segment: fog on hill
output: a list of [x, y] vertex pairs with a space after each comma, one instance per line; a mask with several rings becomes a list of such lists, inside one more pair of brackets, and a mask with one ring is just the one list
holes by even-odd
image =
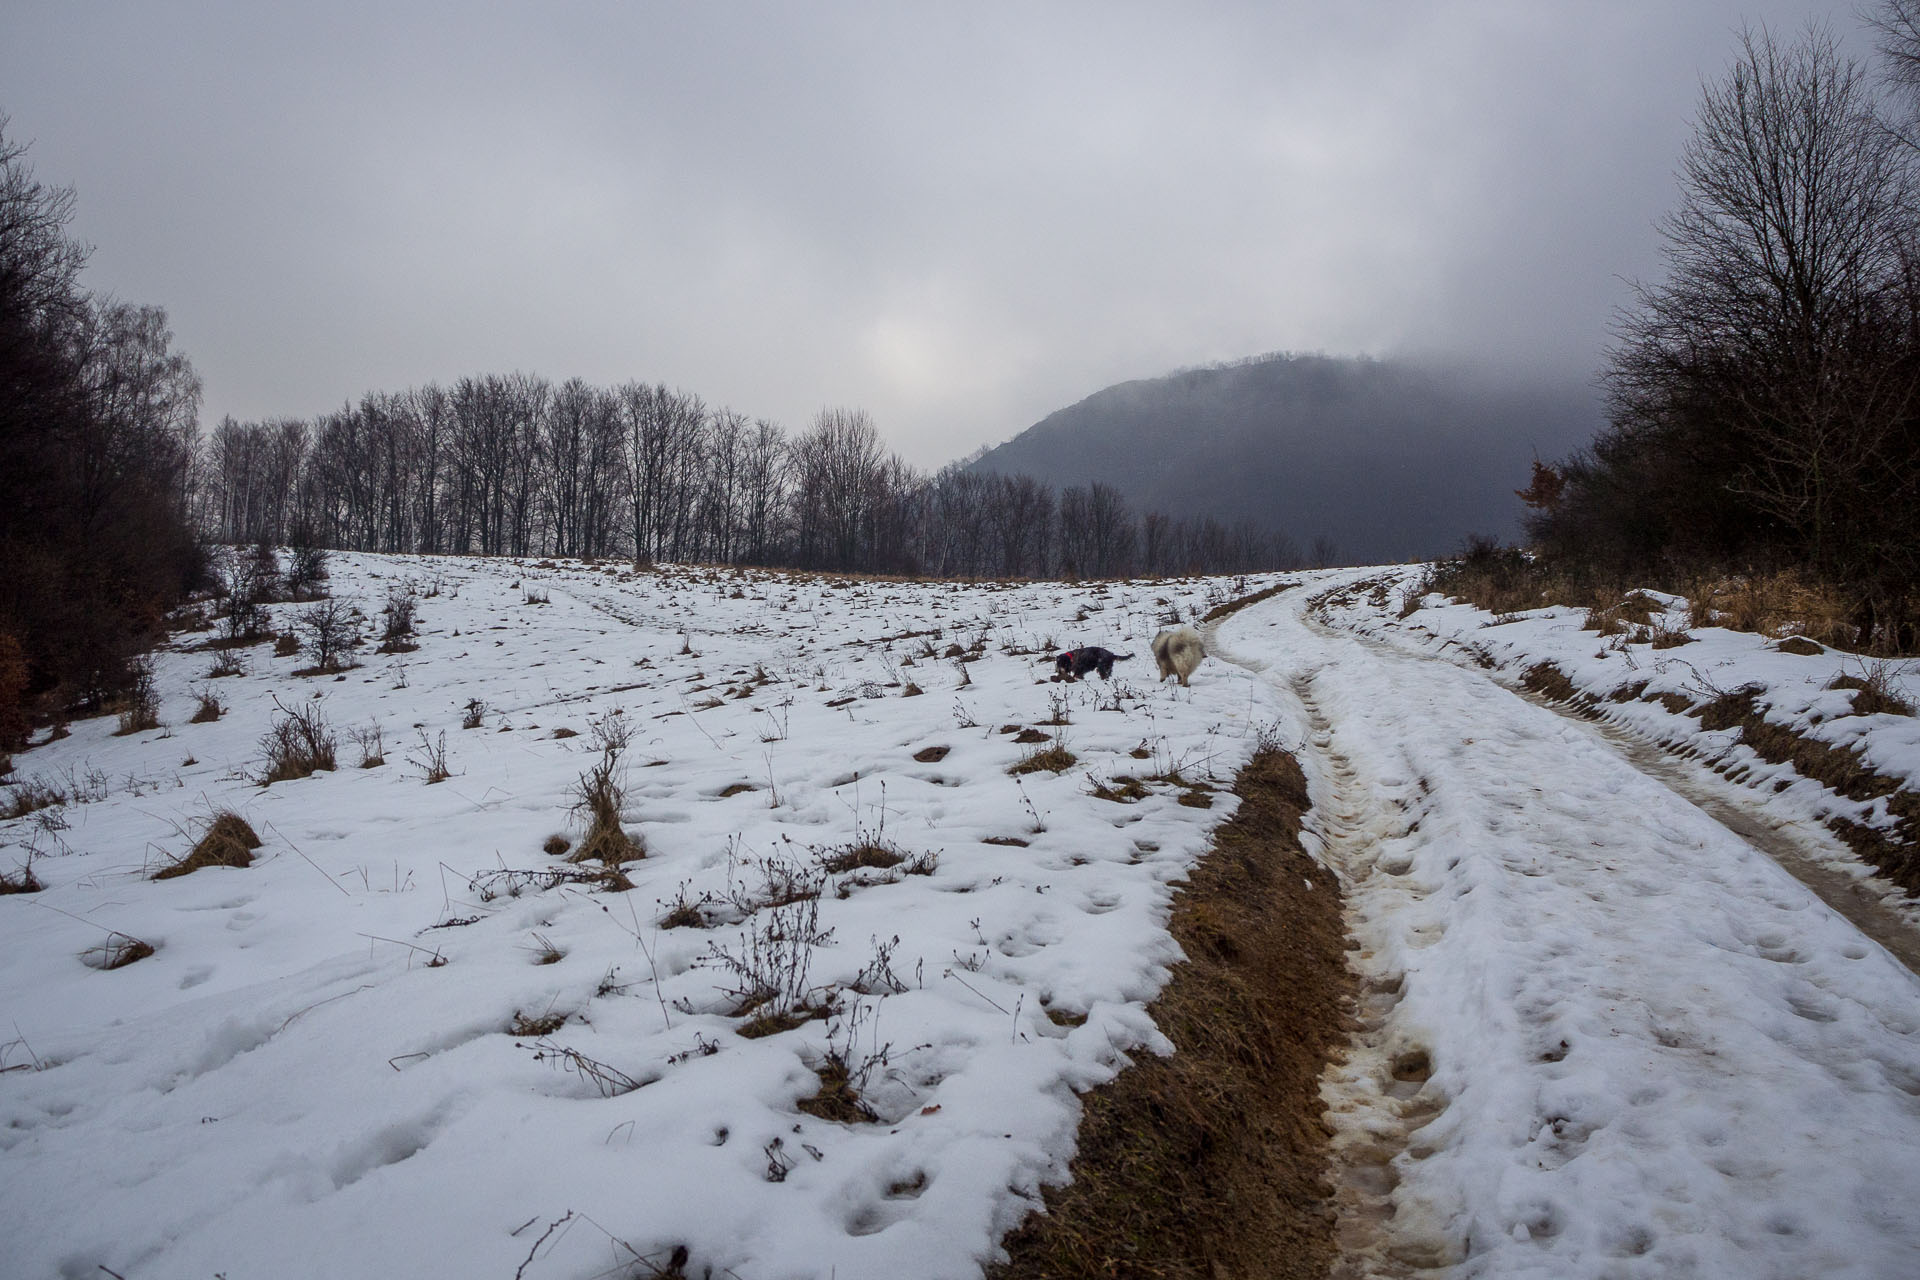
[[1470, 532], [1514, 537], [1521, 507], [1513, 492], [1527, 483], [1532, 458], [1558, 458], [1588, 441], [1602, 422], [1600, 396], [1591, 386], [1371, 359], [1279, 354], [1112, 386], [1053, 414], [971, 464], [977, 470], [1033, 476], [1056, 487], [1103, 482], [1121, 490], [1137, 509], [1161, 509], [1172, 515], [1253, 521], [1288, 535], [1302, 546], [1329, 538], [1343, 563], [1371, 563], [1430, 557], [1454, 552]]

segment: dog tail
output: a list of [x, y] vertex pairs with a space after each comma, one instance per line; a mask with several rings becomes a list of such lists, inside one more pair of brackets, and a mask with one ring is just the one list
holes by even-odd
[[1130, 660], [1136, 656], [1130, 653], [1128, 654], [1117, 654], [1112, 657], [1115, 662], [1119, 661]]

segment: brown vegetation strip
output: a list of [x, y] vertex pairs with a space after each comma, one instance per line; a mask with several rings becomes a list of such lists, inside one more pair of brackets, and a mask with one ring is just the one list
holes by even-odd
[[1205, 614], [1202, 619], [1202, 623], [1211, 623], [1231, 615], [1245, 608], [1270, 598], [1299, 584], [1289, 581], [1280, 583], [1257, 592], [1224, 603], [1215, 607]]
[[[1840, 816], [1827, 819], [1828, 828], [1865, 860], [1909, 894], [1920, 895], [1920, 795], [1899, 778], [1877, 773], [1857, 750], [1821, 741], [1791, 727], [1767, 719], [1756, 688], [1741, 688], [1721, 695], [1697, 707], [1680, 695], [1662, 692], [1652, 698], [1678, 714], [1695, 714], [1708, 731], [1738, 730], [1737, 742], [1770, 763], [1785, 765], [1842, 796], [1864, 802], [1884, 797], [1895, 822], [1889, 829], [1871, 828]], [[1526, 689], [1589, 717], [1598, 716], [1599, 699], [1581, 690], [1554, 664], [1544, 661], [1525, 670], [1520, 681]], [[1706, 762], [1738, 781], [1743, 772], [1724, 758]]]
[[1353, 980], [1345, 964], [1344, 927], [1337, 883], [1299, 845], [1300, 816], [1309, 805], [1303, 776], [1291, 755], [1271, 750], [1258, 753], [1235, 782], [1243, 803], [1175, 901], [1170, 929], [1187, 954], [1151, 1011], [1177, 1050], [1166, 1059], [1144, 1054], [1115, 1080], [1087, 1094], [1070, 1183], [1047, 1193], [1045, 1212], [1033, 1215], [1004, 1241], [1012, 1260], [989, 1271], [994, 1280], [1091, 1277], [1295, 1280], [1323, 1276], [1336, 1255], [1320, 1079], [1329, 1056], [1346, 1035]]
[[1920, 796], [1893, 777], [1876, 772], [1857, 750], [1826, 743], [1766, 718], [1754, 690], [1742, 689], [1725, 694], [1699, 709], [1703, 727], [1714, 730], [1739, 728], [1738, 742], [1773, 764], [1785, 764], [1843, 796], [1864, 802], [1884, 796], [1896, 823], [1889, 829], [1873, 829], [1841, 817], [1828, 818], [1828, 826], [1859, 855], [1910, 894], [1920, 894]]

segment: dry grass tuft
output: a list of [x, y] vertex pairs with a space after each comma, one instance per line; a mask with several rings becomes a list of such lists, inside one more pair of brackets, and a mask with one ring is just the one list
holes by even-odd
[[795, 1029], [809, 1021], [825, 1016], [825, 1012], [806, 1009], [770, 1009], [757, 1014], [734, 1030], [737, 1035], [745, 1039], [757, 1039]]
[[872, 839], [854, 842], [842, 847], [826, 851], [819, 858], [820, 870], [831, 875], [843, 874], [860, 869], [888, 869], [901, 865], [907, 858], [889, 841]]
[[[1323, 1277], [1338, 1253], [1324, 1172], [1328, 1152], [1319, 1077], [1346, 1032], [1345, 1002], [1352, 999], [1337, 881], [1298, 845], [1299, 817], [1308, 805], [1305, 782], [1291, 756], [1270, 749], [1257, 754], [1235, 784], [1244, 802], [1175, 902], [1171, 929], [1188, 956], [1150, 1010], [1178, 1051], [1165, 1058], [1144, 1057], [1109, 1084], [1087, 1094], [1071, 1182], [1046, 1193], [1046, 1213], [1033, 1215], [1003, 1242], [1012, 1260], [988, 1270], [995, 1280], [1114, 1276], [1185, 1280], [1256, 1276], [1287, 1280]], [[1069, 1027], [1083, 1019], [1064, 1013], [1054, 1020]]]
[[215, 867], [243, 868], [251, 865], [254, 859], [252, 851], [262, 846], [261, 839], [244, 819], [229, 810], [215, 815], [205, 833], [186, 856], [156, 872], [151, 879], [160, 880], [185, 875], [202, 868]]
[[15, 873], [0, 872], [0, 896], [38, 892], [45, 887], [33, 870], [31, 854], [26, 863]]
[[609, 717], [595, 727], [595, 737], [601, 748], [600, 759], [573, 784], [574, 814], [587, 818], [587, 832], [569, 860], [576, 863], [597, 862], [610, 871], [645, 856], [644, 846], [621, 827], [621, 819], [625, 796], [622, 757], [628, 739], [624, 724]]
[[533, 1016], [517, 1011], [507, 1029], [507, 1033], [517, 1038], [536, 1039], [550, 1035], [566, 1024], [569, 1015], [551, 1012]]
[[1118, 803], [1133, 804], [1152, 795], [1151, 791], [1137, 778], [1125, 775], [1117, 775], [1110, 784], [1094, 782], [1089, 789], [1089, 794], [1096, 798]]
[[38, 811], [69, 803], [72, 798], [43, 779], [31, 778], [16, 785], [10, 801], [2, 816], [9, 819], [21, 818]]
[[796, 1106], [802, 1112], [820, 1119], [840, 1123], [874, 1122], [878, 1117], [862, 1100], [855, 1088], [846, 1061], [831, 1053], [816, 1071], [821, 1086], [814, 1096], [797, 1100]]
[[156, 953], [154, 946], [143, 940], [116, 931], [111, 933], [106, 941], [91, 948], [82, 954], [83, 962], [94, 968], [110, 971], [125, 967]]
[[1044, 771], [1060, 773], [1074, 766], [1078, 758], [1062, 744], [1057, 743], [1049, 747], [1036, 749], [1009, 766], [1007, 772], [1013, 775], [1021, 775]]
[[1709, 614], [1716, 624], [1734, 630], [1770, 636], [1802, 636], [1835, 647], [1850, 647], [1858, 635], [1854, 603], [1833, 587], [1808, 581], [1792, 570], [1775, 574], [1730, 579], [1700, 586], [1692, 604], [1695, 612]]
[[1897, 670], [1891, 662], [1864, 662], [1861, 675], [1841, 674], [1828, 684], [1828, 689], [1850, 689], [1856, 691], [1850, 708], [1853, 715], [1887, 714], [1910, 717], [1916, 713], [1913, 703], [1896, 688]]

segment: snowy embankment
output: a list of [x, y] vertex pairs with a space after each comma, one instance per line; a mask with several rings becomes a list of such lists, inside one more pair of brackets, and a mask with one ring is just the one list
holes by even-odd
[[[157, 657], [163, 728], [119, 738], [106, 718], [17, 757], [14, 780], [63, 792], [69, 803], [0, 823], [0, 869], [31, 861], [43, 889], [0, 900], [0, 1275], [579, 1277], [642, 1260], [745, 1277], [972, 1277], [1071, 1155], [1078, 1091], [1110, 1077], [1135, 1049], [1165, 1047], [1143, 1009], [1179, 956], [1164, 928], [1171, 891], [1235, 803], [1224, 786], [1277, 712], [1273, 693], [1246, 671], [1212, 662], [1188, 690], [1156, 685], [1147, 642], [1161, 617], [1225, 599], [1225, 581], [1005, 588], [338, 555], [331, 590], [372, 616], [396, 583], [419, 587], [420, 647], [329, 677], [294, 676], [310, 659], [247, 648], [248, 674], [210, 679], [211, 654], [178, 646]], [[624, 726], [625, 825], [648, 853], [623, 869], [634, 888], [611, 893], [542, 844], [583, 834], [570, 795], [611, 727]], [[319, 711], [340, 735], [338, 770], [261, 788], [262, 750], [277, 705]], [[153, 881], [217, 810], [240, 813], [264, 839], [256, 863]], [[1137, 652], [1111, 683], [1046, 684], [1041, 649], [1078, 642]], [[1008, 773], [1036, 749], [1063, 744], [1078, 760], [1063, 772]], [[131, 937], [156, 948], [137, 963], [106, 971], [102, 947]], [[366, 769], [349, 733], [380, 728], [386, 764]], [[857, 1110], [834, 1119], [834, 1064], [852, 1074]], [[187, 723], [201, 687], [227, 705], [219, 720]], [[1091, 794], [1119, 774], [1145, 779], [1145, 797]], [[746, 1038], [751, 1018], [794, 1011], [791, 1029]], [[897, 853], [897, 866], [841, 866], [861, 846]], [[443, 733], [449, 779], [424, 780]], [[274, 606], [283, 629], [304, 606]]]
[[[1689, 627], [1686, 600], [1650, 590], [1633, 593], [1654, 609], [1648, 623], [1605, 636], [1586, 628], [1586, 610], [1559, 606], [1495, 617], [1471, 605], [1430, 593], [1403, 619], [1397, 606], [1423, 575], [1416, 569], [1369, 575], [1370, 589], [1330, 603], [1328, 616], [1344, 627], [1395, 646], [1491, 670], [1503, 683], [1517, 683], [1538, 664], [1549, 663], [1588, 715], [1637, 739], [1707, 761], [1764, 804], [1765, 822], [1788, 829], [1807, 854], [1881, 899], [1910, 923], [1920, 926], [1920, 907], [1831, 834], [1835, 826], [1886, 832], [1900, 823], [1887, 794], [1851, 797], [1797, 770], [1793, 762], [1761, 755], [1744, 738], [1741, 725], [1702, 718], [1702, 709], [1733, 706], [1720, 721], [1736, 721], [1749, 704], [1779, 733], [1788, 750], [1798, 743], [1829, 752], [1845, 774], [1879, 774], [1881, 785], [1860, 790], [1920, 790], [1920, 716], [1856, 710], [1862, 684], [1876, 684], [1912, 703], [1920, 700], [1920, 660], [1875, 660], [1797, 640], [1785, 643], [1720, 627]], [[1685, 642], [1655, 648], [1648, 636]]]
[[[1393, 625], [1393, 592], [1354, 592], [1331, 616], [1389, 638], [1385, 646], [1307, 622], [1305, 591], [1239, 613], [1220, 629], [1219, 647], [1301, 701], [1303, 744], [1325, 856], [1342, 869], [1371, 1000], [1355, 1058], [1327, 1086], [1346, 1163], [1366, 1173], [1343, 1188], [1351, 1275], [1394, 1275], [1432, 1266], [1471, 1276], [1907, 1277], [1920, 1272], [1920, 981], [1782, 870], [1670, 790], [1630, 767], [1592, 728], [1521, 699], [1479, 667], [1420, 652], [1421, 635]], [[1714, 686], [1736, 679], [1716, 637], [1685, 653]], [[1528, 640], [1557, 634], [1518, 625], [1481, 632], [1531, 663]], [[1412, 615], [1431, 632], [1462, 615], [1448, 607]], [[1789, 787], [1767, 803], [1796, 804]]]

